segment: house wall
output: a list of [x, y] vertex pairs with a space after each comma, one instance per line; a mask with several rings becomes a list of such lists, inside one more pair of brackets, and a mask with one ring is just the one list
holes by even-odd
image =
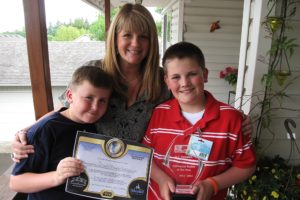
[[[16, 87], [0, 87], [0, 108], [1, 112], [0, 117], [0, 143], [5, 141], [10, 142], [13, 138], [15, 133], [19, 130], [26, 127], [35, 122], [35, 117], [33, 101], [31, 87], [27, 86], [20, 87], [14, 86]], [[52, 88], [54, 105], [59, 105], [58, 96], [65, 90], [66, 86], [57, 86]]]
[[171, 13], [170, 30], [170, 44], [174, 44], [180, 41], [182, 41], [182, 38], [179, 38], [179, 37], [178, 33], [180, 32], [179, 28], [180, 26], [179, 24], [181, 20], [179, 20], [180, 16], [180, 5], [183, 5], [179, 2], [181, 1], [178, 1], [172, 5], [171, 8]]
[[[269, 58], [267, 53], [271, 46], [271, 41], [270, 37], [265, 37], [270, 34], [267, 33], [261, 24], [265, 19], [265, 15], [267, 15], [268, 10], [267, 6], [268, 2], [261, 0], [254, 0], [252, 1], [244, 1], [244, 7], [243, 20], [241, 42], [239, 60], [239, 69], [237, 87], [235, 99], [235, 107], [243, 110], [246, 114], [250, 113], [252, 117], [260, 114], [260, 108], [252, 110], [253, 105], [254, 105], [263, 97], [264, 91], [264, 86], [261, 82], [262, 76], [267, 73], [268, 69], [268, 62]], [[264, 60], [263, 62], [260, 60]]]
[[[264, 85], [261, 81], [263, 75], [267, 73], [269, 62], [269, 56], [268, 52], [271, 46], [271, 40], [270, 33], [267, 32], [262, 24], [269, 10], [267, 1], [259, 0], [254, 0], [250, 2], [243, 1], [245, 3], [243, 20], [248, 18], [248, 22], [243, 24], [241, 47], [240, 53], [239, 76], [237, 91], [237, 98], [239, 99], [240, 95], [244, 95], [239, 103], [237, 99], [236, 107], [241, 106], [245, 112], [250, 114], [254, 123], [254, 135], [259, 137], [259, 151], [264, 153], [266, 155], [273, 156], [278, 154], [287, 159], [291, 158], [291, 162], [300, 163], [300, 152], [297, 152], [297, 148], [291, 144], [291, 140], [287, 139], [287, 132], [284, 126], [284, 122], [287, 118], [291, 118], [298, 124], [300, 123], [299, 118], [300, 112], [299, 93], [300, 91], [298, 86], [300, 82], [299, 78], [293, 81], [294, 83], [287, 88], [286, 93], [289, 98], [285, 98], [281, 101], [272, 100], [272, 105], [276, 107], [281, 103], [283, 107], [290, 108], [289, 110], [273, 110], [269, 130], [263, 129], [260, 135], [256, 128], [257, 124], [257, 120], [261, 115], [261, 108], [259, 102], [263, 99], [264, 91]], [[299, 48], [296, 48], [294, 55], [290, 60], [292, 75], [289, 79], [290, 80], [300, 75], [299, 72], [299, 57], [295, 56], [300, 54]], [[293, 30], [288, 30], [287, 35], [292, 38], [299, 38], [300, 28], [299, 30], [300, 14], [297, 12], [297, 16], [293, 18], [290, 25], [294, 27]], [[296, 128], [291, 127], [292, 131], [296, 134], [296, 142], [299, 143], [299, 128], [299, 124]], [[274, 89], [280, 89], [276, 81], [273, 84]], [[271, 12], [270, 16], [275, 15], [275, 12]], [[240, 58], [244, 56], [244, 60]], [[247, 12], [249, 8], [249, 14]]]
[[[278, 154], [282, 156], [287, 159], [290, 158], [292, 163], [300, 163], [300, 97], [300, 91], [299, 87], [300, 83], [300, 48], [296, 47], [293, 56], [289, 60], [290, 65], [292, 74], [287, 81], [293, 80], [291, 85], [287, 88], [285, 92], [288, 97], [284, 97], [282, 101], [272, 101], [279, 106], [280, 102], [284, 108], [289, 108], [289, 110], [273, 110], [272, 115], [270, 130], [274, 133], [274, 136], [266, 131], [264, 131], [261, 137], [261, 142], [266, 148], [267, 146], [265, 153], [269, 155], [274, 155]], [[287, 30], [286, 35], [290, 38], [295, 38], [298, 45], [300, 44], [300, 5], [298, 2], [296, 12], [296, 16], [294, 16], [290, 22], [290, 25], [294, 28]], [[284, 122], [287, 118], [294, 120], [296, 124], [295, 128], [290, 125], [290, 128], [296, 137], [296, 141], [294, 142], [287, 138], [287, 130], [285, 129]], [[273, 85], [274, 85], [275, 89], [280, 89], [280, 88], [276, 81]]]
[[[0, 119], [0, 146], [3, 141], [10, 142], [17, 131], [33, 123], [35, 119], [34, 109], [30, 83], [29, 67], [28, 66], [26, 42], [24, 38], [16, 40], [12, 37], [0, 37]], [[91, 41], [89, 42], [48, 42], [51, 75], [52, 93], [54, 104], [55, 105], [59, 104], [57, 98], [66, 87], [75, 69], [88, 61], [103, 58], [105, 46], [104, 47], [104, 42]]]
[[33, 123], [35, 118], [34, 113], [33, 102], [31, 93], [31, 89], [13, 87], [11, 88], [7, 88], [0, 87], [0, 108], [1, 112], [0, 117], [0, 142], [7, 141], [12, 141], [13, 138], [16, 131], [21, 129]]
[[[193, 43], [200, 47], [204, 54], [206, 59], [206, 65], [209, 70], [208, 82], [205, 86], [207, 90], [211, 91], [218, 100], [225, 102], [227, 102], [229, 97], [229, 91], [236, 89], [222, 79], [219, 78], [219, 72], [228, 66], [238, 67], [239, 53], [241, 30], [243, 11], [243, 1], [237, 0], [224, 1], [222, 0], [213, 0], [209, 1], [201, 0], [192, 0], [190, 1], [184, 1], [183, 33], [183, 40]], [[210, 32], [211, 23], [220, 20], [221, 28], [214, 31], [215, 32]]]

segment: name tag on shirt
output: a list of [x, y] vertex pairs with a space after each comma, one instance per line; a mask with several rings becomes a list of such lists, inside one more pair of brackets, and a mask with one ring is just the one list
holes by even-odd
[[191, 135], [187, 149], [186, 153], [191, 156], [204, 160], [208, 160], [211, 150], [213, 143], [214, 142], [204, 139], [201, 138], [197, 135]]

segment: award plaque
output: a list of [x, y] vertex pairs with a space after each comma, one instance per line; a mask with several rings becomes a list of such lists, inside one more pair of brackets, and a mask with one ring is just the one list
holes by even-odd
[[73, 156], [81, 160], [85, 167], [85, 171], [78, 176], [68, 178], [66, 185], [66, 192], [72, 193], [78, 195], [89, 197], [96, 199], [106, 199], [121, 200], [132, 199], [143, 200], [147, 199], [147, 194], [150, 172], [150, 168], [152, 160], [152, 149], [144, 146], [142, 144], [110, 137], [103, 135], [84, 132], [79, 131], [77, 134], [73, 152]]
[[163, 161], [164, 166], [168, 168], [168, 171], [172, 173], [173, 177], [175, 177], [176, 187], [175, 192], [173, 195], [173, 200], [187, 199], [197, 199], [193, 193], [192, 189], [193, 185], [199, 178], [201, 174], [203, 167], [202, 159], [206, 159], [202, 156], [204, 155], [202, 148], [204, 148], [208, 154], [205, 154], [207, 158], [209, 154], [210, 148], [207, 152], [206, 143], [208, 142], [201, 139], [200, 140], [199, 136], [191, 135], [186, 136], [182, 135], [177, 135], [171, 142], [166, 153], [166, 155]]

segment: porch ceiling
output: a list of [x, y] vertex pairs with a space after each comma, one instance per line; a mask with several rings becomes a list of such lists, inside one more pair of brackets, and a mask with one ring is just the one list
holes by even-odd
[[[164, 0], [142, 0], [142, 5], [143, 5], [147, 7], [162, 7], [168, 3], [170, 1]], [[103, 11], [104, 5], [105, 0], [81, 0]], [[138, 0], [110, 0], [111, 3], [111, 7], [114, 8], [123, 4], [128, 3], [136, 3], [134, 2]]]

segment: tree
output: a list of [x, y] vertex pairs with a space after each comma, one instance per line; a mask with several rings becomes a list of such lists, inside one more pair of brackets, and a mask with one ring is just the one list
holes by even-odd
[[88, 33], [88, 31], [84, 29], [79, 29], [75, 27], [69, 26], [60, 26], [57, 30], [55, 36], [54, 34], [53, 40], [58, 41], [71, 41], [83, 35]]
[[64, 25], [65, 25], [65, 23], [58, 21], [54, 24], [56, 25], [54, 25], [50, 22], [48, 29], [47, 27], [47, 32], [48, 40], [51, 41], [52, 41], [55, 36], [58, 29], [60, 27]]
[[90, 25], [89, 31], [91, 38], [91, 39], [96, 40], [104, 41], [105, 39], [105, 25], [104, 16], [100, 14], [99, 13], [98, 20], [94, 22]]
[[25, 28], [23, 26], [22, 30], [17, 30], [10, 32], [12, 31], [8, 31], [0, 33], [0, 34], [9, 35], [19, 35], [25, 38], [26, 36]]
[[82, 18], [78, 18], [73, 21], [75, 22], [72, 22], [68, 25], [70, 26], [77, 27], [75, 28], [82, 29], [89, 29], [89, 25], [90, 26], [88, 21], [87, 20], [86, 18], [85, 20]]

